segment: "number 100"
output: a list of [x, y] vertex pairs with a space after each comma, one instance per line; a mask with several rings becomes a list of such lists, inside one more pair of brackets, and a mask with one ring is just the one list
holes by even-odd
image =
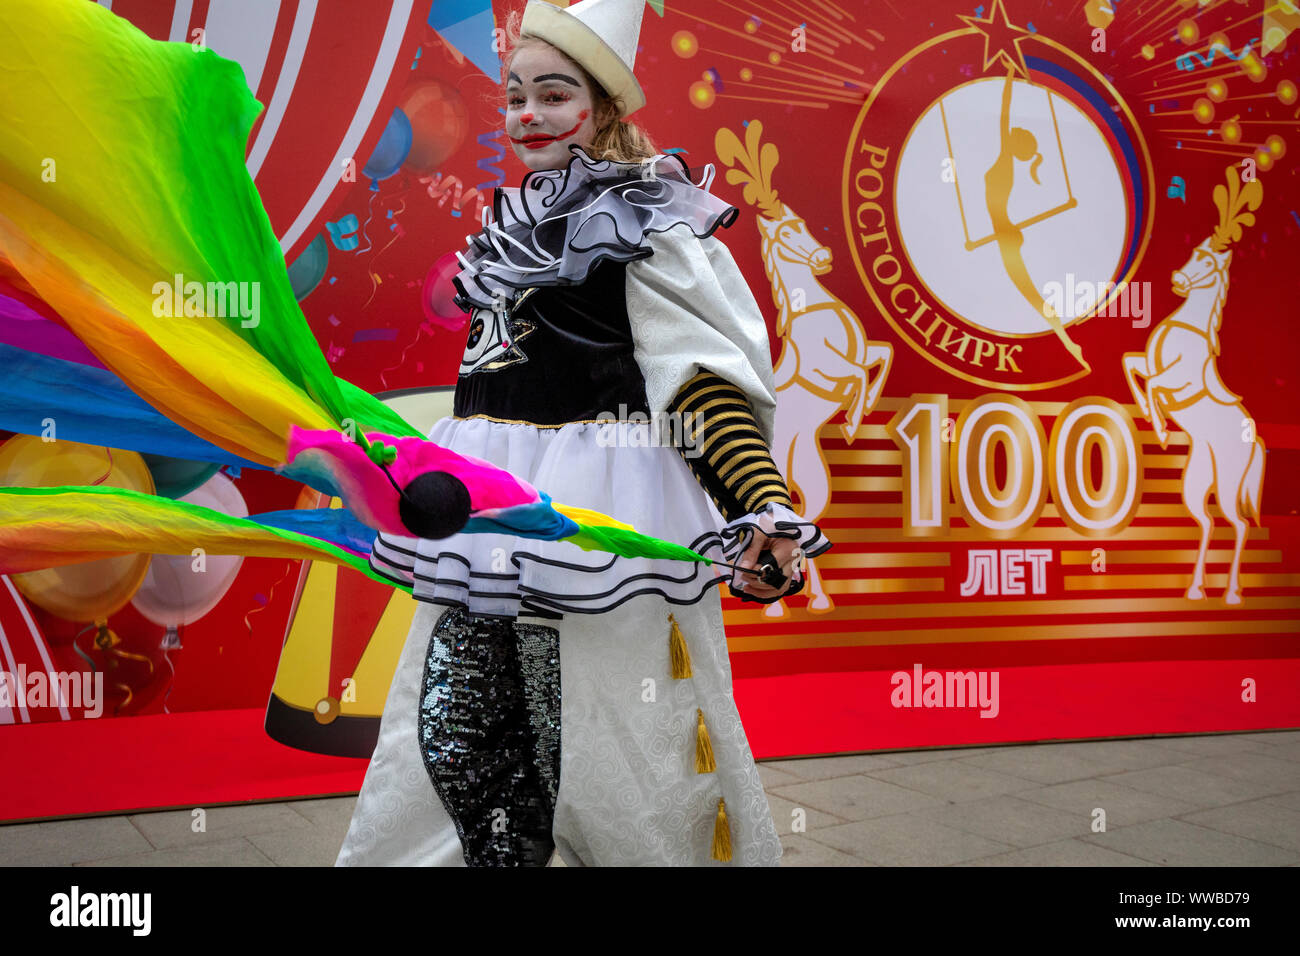
[[[948, 533], [950, 486], [959, 515], [994, 538], [1016, 538], [1036, 523], [1046, 503], [1048, 490], [1065, 525], [1083, 536], [1103, 537], [1115, 534], [1131, 523], [1140, 502], [1141, 442], [1133, 420], [1118, 402], [1091, 395], [1071, 401], [1055, 419], [1049, 439], [1029, 404], [1014, 395], [989, 394], [970, 402], [953, 424], [949, 421], [947, 394], [914, 394], [886, 425], [886, 431], [902, 453], [903, 514], [905, 533], [910, 536], [942, 536]], [[996, 481], [996, 450], [1000, 446], [1006, 459], [1005, 481]], [[1100, 454], [1100, 480], [1094, 480], [1094, 454]]]

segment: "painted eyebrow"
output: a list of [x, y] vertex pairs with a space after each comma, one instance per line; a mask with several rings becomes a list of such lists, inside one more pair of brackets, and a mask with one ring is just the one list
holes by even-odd
[[[539, 84], [546, 81], [553, 80], [557, 80], [568, 83], [576, 87], [581, 87], [576, 79], [565, 74], [552, 73], [538, 76], [533, 79], [534, 84]], [[522, 83], [520, 77], [512, 71], [509, 75], [509, 81], [515, 83]]]

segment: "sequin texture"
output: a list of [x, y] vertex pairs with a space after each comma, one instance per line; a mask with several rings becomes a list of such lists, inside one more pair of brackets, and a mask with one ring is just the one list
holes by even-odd
[[545, 866], [554, 848], [551, 832], [555, 809], [560, 760], [560, 698], [559, 635], [555, 629], [506, 619], [475, 616], [459, 608], [447, 611], [433, 630], [426, 660], [417, 726], [423, 761], [432, 782], [457, 829], [467, 866]]

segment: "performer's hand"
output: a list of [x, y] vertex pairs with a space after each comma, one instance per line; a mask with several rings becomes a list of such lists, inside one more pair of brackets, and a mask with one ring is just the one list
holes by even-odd
[[787, 537], [772, 537], [755, 530], [749, 545], [736, 563], [744, 567], [757, 568], [763, 563], [759, 556], [766, 549], [776, 559], [785, 582], [776, 588], [764, 582], [757, 572], [734, 572], [731, 583], [732, 593], [742, 599], [766, 604], [770, 604], [802, 589], [804, 578], [802, 555], [795, 539]]

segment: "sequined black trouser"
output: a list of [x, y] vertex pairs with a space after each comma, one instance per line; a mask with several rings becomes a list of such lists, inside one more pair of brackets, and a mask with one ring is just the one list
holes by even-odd
[[459, 608], [446, 612], [435, 627], [429, 644], [419, 704], [418, 734], [423, 761], [435, 789], [457, 829], [467, 866], [546, 866], [554, 848], [552, 832], [560, 765], [560, 692], [559, 637], [556, 629], [504, 619], [475, 616]]

